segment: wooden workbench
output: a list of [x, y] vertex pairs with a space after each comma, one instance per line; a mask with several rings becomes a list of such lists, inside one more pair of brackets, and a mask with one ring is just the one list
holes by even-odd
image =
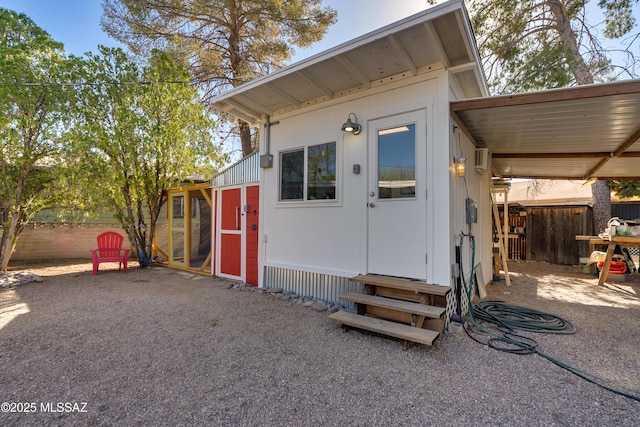
[[599, 278], [598, 285], [602, 285], [607, 280], [611, 263], [616, 245], [631, 247], [640, 247], [640, 236], [625, 236], [617, 235], [609, 238], [609, 240], [603, 239], [597, 236], [576, 236], [576, 240], [588, 240], [590, 244], [591, 252], [593, 252], [595, 245], [607, 245], [607, 249], [605, 258]]

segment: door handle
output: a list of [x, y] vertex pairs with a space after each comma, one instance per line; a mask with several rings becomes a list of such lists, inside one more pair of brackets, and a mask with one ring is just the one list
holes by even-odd
[[376, 205], [376, 203], [372, 202], [371, 202], [367, 205], [371, 208], [374, 208]]
[[239, 213], [240, 209], [237, 205], [235, 208], [235, 229], [238, 230], [239, 230]]

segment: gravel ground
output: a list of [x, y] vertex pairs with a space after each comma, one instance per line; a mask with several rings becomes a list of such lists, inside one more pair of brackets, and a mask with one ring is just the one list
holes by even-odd
[[[265, 294], [229, 288], [229, 282], [162, 268], [131, 268], [127, 274], [107, 269], [92, 277], [90, 263], [16, 266], [39, 274], [45, 281], [0, 290], [0, 397], [2, 426], [163, 426], [195, 425], [210, 426], [391, 425], [486, 426], [637, 426], [640, 421], [640, 402], [606, 391], [536, 355], [516, 355], [499, 352], [474, 342], [458, 327], [438, 339], [433, 347], [416, 345], [403, 352], [398, 341], [355, 331], [345, 333], [323, 313]], [[527, 334], [537, 340], [541, 351], [610, 381], [611, 386], [640, 389], [640, 281], [597, 286], [595, 277], [581, 273], [579, 268], [524, 262], [512, 264], [512, 287], [500, 282], [489, 286], [490, 297], [560, 315], [577, 326], [575, 335]]]

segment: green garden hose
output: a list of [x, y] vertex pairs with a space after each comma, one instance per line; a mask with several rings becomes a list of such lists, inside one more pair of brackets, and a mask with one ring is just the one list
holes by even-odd
[[[539, 333], [562, 334], [572, 334], [576, 332], [575, 327], [568, 321], [562, 317], [532, 309], [508, 304], [498, 301], [482, 301], [475, 304], [471, 303], [475, 274], [471, 274], [470, 283], [468, 287], [460, 264], [464, 288], [466, 292], [470, 322], [466, 322], [464, 330], [474, 341], [500, 351], [517, 354], [538, 354], [558, 366], [604, 389], [640, 402], [640, 390], [623, 389], [609, 385], [608, 381], [561, 361], [539, 350], [538, 343], [533, 339], [514, 332], [521, 331]], [[460, 234], [460, 246], [465, 238], [469, 238], [472, 255], [472, 268], [475, 256], [475, 243], [474, 236], [470, 234]], [[484, 341], [475, 337], [479, 333], [489, 337]], [[493, 327], [494, 332], [486, 328]]]
[[508, 327], [512, 329], [517, 329], [531, 332], [561, 334], [571, 334], [575, 333], [575, 327], [569, 322], [561, 317], [533, 309], [512, 305], [497, 301], [483, 301], [473, 305], [474, 312], [477, 319], [490, 322]]

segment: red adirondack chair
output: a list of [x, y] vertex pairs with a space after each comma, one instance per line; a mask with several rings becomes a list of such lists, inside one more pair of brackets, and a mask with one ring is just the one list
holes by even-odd
[[96, 275], [98, 271], [98, 264], [105, 262], [119, 262], [119, 271], [124, 266], [123, 272], [127, 273], [127, 268], [129, 253], [129, 249], [122, 249], [123, 241], [124, 240], [123, 236], [115, 232], [109, 231], [99, 235], [97, 238], [97, 244], [98, 248], [91, 250], [93, 266], [93, 275]]

